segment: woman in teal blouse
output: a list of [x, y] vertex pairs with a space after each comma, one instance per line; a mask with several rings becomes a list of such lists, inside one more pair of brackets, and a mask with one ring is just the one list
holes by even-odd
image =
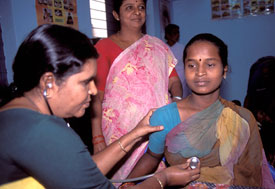
[[[63, 118], [76, 117], [81, 117], [89, 105], [92, 95], [97, 95], [94, 79], [96, 74], [96, 59], [99, 55], [86, 36], [78, 31], [71, 28], [55, 25], [42, 25], [33, 30], [27, 37], [20, 46], [13, 62], [14, 82], [11, 86], [11, 96], [0, 109], [0, 188], [12, 187], [8, 184], [21, 188], [23, 184], [30, 184], [37, 183], [40, 187], [53, 188], [115, 188], [112, 184], [104, 175], [140, 140], [149, 133], [162, 130], [163, 126], [151, 127], [149, 121], [152, 111], [130, 132], [113, 143], [101, 152], [91, 157], [88, 150], [79, 137], [69, 126]], [[151, 185], [157, 188], [168, 185], [184, 185], [188, 182], [199, 177], [199, 169], [195, 170], [186, 169], [189, 163], [164, 170], [143, 182], [139, 187], [146, 188]]]

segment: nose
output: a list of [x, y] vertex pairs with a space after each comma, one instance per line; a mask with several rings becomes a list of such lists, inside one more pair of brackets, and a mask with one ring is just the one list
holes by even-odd
[[204, 66], [199, 65], [197, 68], [196, 73], [198, 76], [202, 76], [206, 75], [206, 70]]
[[140, 11], [138, 7], [135, 8], [135, 13], [136, 15], [140, 15]]
[[89, 83], [89, 87], [88, 94], [91, 95], [95, 96], [98, 92], [97, 88], [94, 81], [92, 81]]

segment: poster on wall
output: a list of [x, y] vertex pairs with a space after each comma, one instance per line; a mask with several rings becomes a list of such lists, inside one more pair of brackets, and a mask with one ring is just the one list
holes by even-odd
[[60, 25], [74, 27], [72, 28], [78, 29], [78, 25], [77, 8], [76, 0], [36, 0], [36, 7], [37, 21], [38, 25], [47, 24], [56, 24]]
[[211, 0], [212, 18], [213, 19], [219, 19], [224, 18], [222, 19], [231, 18], [237, 18], [242, 16], [241, 7], [241, 0]]
[[262, 14], [269, 14], [274, 13], [274, 0], [243, 0], [243, 5], [244, 13], [243, 11], [244, 16], [252, 15], [254, 16]]
[[265, 14], [265, 15], [269, 14], [274, 13], [274, 0], [211, 0], [211, 2], [212, 16], [211, 14], [212, 19], [218, 19], [235, 18], [239, 18], [245, 16], [253, 15], [253, 16]]

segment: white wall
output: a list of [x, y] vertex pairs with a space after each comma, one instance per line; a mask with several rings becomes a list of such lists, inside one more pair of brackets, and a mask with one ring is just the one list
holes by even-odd
[[210, 1], [206, 0], [174, 0], [172, 3], [172, 8], [171, 13], [173, 23], [179, 25], [181, 29], [181, 37], [180, 42], [185, 45], [194, 35], [205, 32], [212, 33], [220, 38], [228, 45], [229, 53], [229, 64], [231, 67], [231, 73], [229, 73], [224, 86], [223, 97], [229, 100], [237, 99], [243, 102], [246, 92], [250, 67], [258, 58], [269, 55], [275, 56], [275, 14], [269, 15], [254, 16], [244, 17], [239, 19], [221, 20], [211, 20], [211, 8]]
[[[13, 78], [12, 71], [12, 63], [18, 47], [30, 31], [37, 27], [36, 13], [35, 4], [35, 0], [0, 0], [0, 21], [2, 29], [2, 35], [4, 46], [4, 53], [6, 66], [8, 74], [8, 82], [12, 82]], [[90, 18], [89, 5], [89, 0], [77, 0], [77, 10], [78, 18], [79, 30], [87, 35], [88, 37], [92, 37]]]

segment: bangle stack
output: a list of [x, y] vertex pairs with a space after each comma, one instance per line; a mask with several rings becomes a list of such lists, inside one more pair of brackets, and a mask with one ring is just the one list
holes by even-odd
[[120, 141], [119, 139], [118, 142], [118, 143], [122, 151], [126, 153], [127, 155], [128, 152], [123, 146]]
[[164, 189], [164, 187], [160, 179], [154, 176], [154, 179], [155, 177], [158, 182], [161, 188], [162, 189]]
[[[97, 144], [104, 143], [105, 142], [104, 137], [103, 135], [96, 135], [98, 136], [94, 136], [92, 139], [92, 142], [95, 146]], [[101, 140], [96, 140], [99, 139], [102, 138]]]

